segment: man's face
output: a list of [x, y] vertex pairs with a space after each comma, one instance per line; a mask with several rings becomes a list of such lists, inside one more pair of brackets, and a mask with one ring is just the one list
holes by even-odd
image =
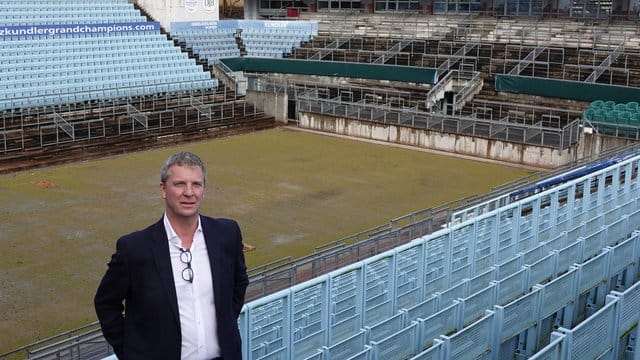
[[204, 194], [205, 186], [204, 175], [201, 168], [197, 166], [183, 166], [175, 164], [168, 169], [168, 177], [165, 183], [160, 184], [161, 193], [165, 201], [167, 215], [170, 219], [185, 220], [197, 217], [199, 213], [200, 204]]

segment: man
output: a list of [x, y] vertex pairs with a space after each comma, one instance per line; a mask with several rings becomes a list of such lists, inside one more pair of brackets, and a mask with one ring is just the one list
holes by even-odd
[[98, 288], [94, 301], [96, 311], [104, 335], [120, 360], [135, 359], [241, 359], [241, 339], [236, 321], [243, 305], [248, 280], [244, 258], [241, 232], [236, 222], [228, 219], [216, 219], [198, 214], [204, 194], [206, 182], [205, 167], [199, 156], [188, 152], [180, 152], [168, 158], [161, 170], [160, 192], [165, 202], [165, 212], [162, 219], [145, 229], [121, 237], [118, 241], [107, 270]]

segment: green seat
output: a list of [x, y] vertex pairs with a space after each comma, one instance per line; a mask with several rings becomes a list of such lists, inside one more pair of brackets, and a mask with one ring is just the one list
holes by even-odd
[[627, 104], [619, 103], [614, 106], [614, 110], [619, 111], [626, 111], [626, 105]]
[[615, 105], [615, 102], [613, 101], [605, 101], [603, 104], [603, 108], [609, 110], [613, 110]]
[[640, 127], [640, 113], [631, 113], [629, 120], [629, 123], [630, 127], [628, 131], [630, 132], [630, 137], [638, 139], [638, 131]]
[[632, 101], [633, 102], [628, 102], [626, 105], [626, 110], [632, 112], [637, 112], [638, 110], [638, 102]]
[[605, 123], [602, 128], [602, 133], [608, 135], [616, 135], [617, 133], [617, 126], [618, 116], [619, 112], [615, 110], [608, 110], [610, 111], [606, 111], [605, 119]]
[[583, 119], [590, 121], [592, 121], [596, 110], [592, 108], [587, 108], [583, 113]]
[[594, 109], [598, 109], [602, 108], [602, 107], [604, 103], [602, 100], [595, 100], [593, 101], [592, 101], [589, 107]]
[[619, 111], [615, 110], [610, 110], [606, 112], [605, 118], [605, 122], [613, 124], [615, 124], [619, 121], [618, 120]]
[[605, 123], [605, 117], [607, 113], [608, 112], [604, 109], [596, 109], [593, 115], [593, 121]]
[[618, 113], [617, 122], [618, 124], [627, 125], [629, 125], [630, 117], [632, 113], [631, 113], [627, 111], [621, 111]]
[[633, 113], [626, 111], [621, 111], [618, 115], [618, 124], [619, 126], [618, 131], [618, 135], [628, 137], [635, 137], [636, 130], [630, 127], [629, 122], [630, 124], [630, 118]]

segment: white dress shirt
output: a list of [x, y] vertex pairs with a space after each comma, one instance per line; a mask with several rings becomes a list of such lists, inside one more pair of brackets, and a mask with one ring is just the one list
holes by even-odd
[[170, 256], [177, 298], [180, 320], [180, 325], [182, 338], [181, 355], [181, 360], [198, 360], [209, 359], [221, 356], [217, 333], [217, 326], [212, 278], [212, 272], [200, 220], [197, 227], [190, 250], [192, 255], [191, 266], [194, 275], [192, 283], [182, 277], [183, 270], [188, 266], [180, 258], [182, 251], [182, 240], [178, 237], [165, 214], [164, 219], [164, 224], [169, 242]]

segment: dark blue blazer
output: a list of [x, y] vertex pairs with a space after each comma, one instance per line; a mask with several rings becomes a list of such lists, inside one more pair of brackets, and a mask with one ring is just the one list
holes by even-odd
[[[116, 250], [108, 264], [108, 268], [99, 286], [94, 299], [95, 308], [105, 338], [112, 346], [119, 359], [181, 359], [181, 332], [176, 293], [169, 254], [169, 245], [162, 219], [145, 229], [124, 236], [117, 240]], [[236, 221], [226, 219], [217, 219], [201, 216], [201, 223], [211, 266], [217, 322], [218, 337], [223, 359], [228, 360], [241, 359], [241, 338], [238, 330], [237, 319], [244, 303], [245, 290], [248, 284], [241, 233]]]

